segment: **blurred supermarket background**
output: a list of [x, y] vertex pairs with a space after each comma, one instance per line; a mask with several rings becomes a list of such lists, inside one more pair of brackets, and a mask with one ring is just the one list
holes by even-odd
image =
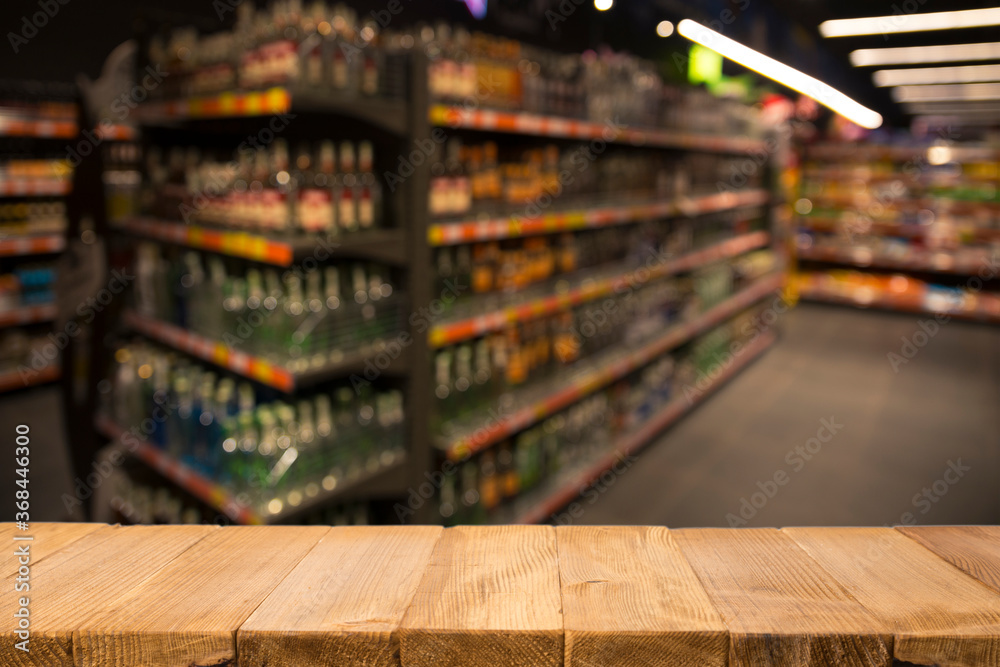
[[129, 523], [550, 523], [714, 526], [986, 524], [1000, 519], [1000, 9], [984, 3], [745, 0], [349, 0], [39, 2], [5, 3], [0, 78], [0, 423], [10, 439], [26, 435], [4, 487], [30, 498], [32, 520], [93, 520]]

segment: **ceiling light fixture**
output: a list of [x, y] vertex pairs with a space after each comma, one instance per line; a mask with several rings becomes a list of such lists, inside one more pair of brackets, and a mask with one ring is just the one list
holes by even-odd
[[1000, 59], [1000, 42], [910, 47], [903, 47], [854, 50], [849, 56], [852, 64], [857, 67], [902, 64], [918, 64], [940, 62], [955, 62]]
[[668, 37], [673, 34], [674, 30], [674, 26], [672, 22], [664, 20], [660, 22], [657, 26], [656, 31], [657, 35], [661, 37]]
[[892, 96], [895, 101], [900, 102], [945, 101], [959, 102], [968, 101], [995, 100], [1000, 99], [1000, 83], [974, 83], [970, 84], [958, 84], [903, 86], [896, 87], [892, 91]]
[[862, 127], [874, 129], [880, 126], [883, 120], [880, 114], [867, 108], [823, 82], [754, 50], [689, 19], [683, 19], [678, 26], [678, 33], [693, 41], [717, 52], [723, 56], [783, 85], [807, 96]]
[[886, 16], [828, 20], [819, 25], [819, 31], [825, 37], [835, 37], [869, 35], [959, 29], [1000, 25], [1000, 8], [988, 8], [916, 14], [901, 14]]
[[1000, 81], [1000, 65], [973, 65], [963, 66], [882, 70], [875, 71], [872, 76], [876, 86], [883, 87], [891, 86], [979, 82]]

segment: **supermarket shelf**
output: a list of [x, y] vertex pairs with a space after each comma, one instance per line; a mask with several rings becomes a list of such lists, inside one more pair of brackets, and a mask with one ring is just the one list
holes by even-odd
[[361, 97], [351, 97], [327, 91], [315, 91], [279, 86], [260, 91], [240, 92], [229, 92], [213, 95], [146, 103], [137, 108], [137, 118], [143, 123], [149, 124], [166, 123], [187, 120], [261, 116], [287, 113], [292, 111], [311, 113], [335, 113], [364, 121], [396, 134], [402, 134], [409, 130], [405, 102]]
[[955, 311], [929, 308], [922, 297], [917, 298], [910, 296], [892, 294], [884, 292], [878, 293], [871, 290], [857, 290], [852, 294], [847, 294], [817, 286], [804, 285], [799, 287], [799, 297], [803, 300], [911, 313], [927, 315], [945, 314], [952, 318], [964, 320], [1000, 324], [1000, 299], [994, 299], [989, 301], [977, 300], [975, 310]]
[[503, 329], [510, 324], [546, 316], [609, 295], [626, 286], [644, 283], [667, 276], [685, 272], [706, 264], [741, 254], [768, 244], [771, 236], [766, 232], [760, 231], [742, 235], [686, 255], [653, 268], [633, 271], [611, 278], [588, 282], [584, 285], [563, 293], [535, 299], [519, 305], [452, 322], [434, 325], [429, 333], [428, 342], [431, 347], [441, 347]]
[[640, 368], [671, 349], [720, 324], [780, 287], [784, 281], [783, 273], [774, 273], [757, 280], [754, 284], [690, 321], [672, 327], [664, 334], [626, 355], [620, 356], [594, 369], [581, 378], [577, 378], [559, 387], [543, 398], [519, 410], [504, 420], [492, 420], [492, 425], [469, 430], [467, 434], [454, 439], [443, 448], [449, 459], [458, 460], [492, 445], [555, 413]]
[[34, 369], [30, 369], [31, 375], [27, 378], [22, 378], [21, 373], [17, 369], [0, 373], [0, 393], [44, 384], [58, 380], [60, 376], [60, 368], [53, 364], [40, 371], [34, 371]]
[[[379, 355], [374, 350], [367, 354], [360, 352], [347, 355], [340, 361], [310, 366], [300, 371], [294, 371], [263, 359], [232, 349], [222, 342], [209, 339], [164, 322], [144, 316], [134, 311], [125, 311], [123, 321], [127, 326], [160, 343], [226, 369], [241, 376], [288, 393], [302, 387], [318, 383], [328, 379], [345, 376], [353, 373], [364, 374], [368, 365], [375, 365], [369, 359]], [[404, 349], [400, 355], [389, 363], [388, 367], [381, 369], [376, 368], [381, 374], [396, 375], [405, 371], [409, 364], [409, 351]]]
[[221, 230], [154, 218], [130, 218], [114, 225], [119, 229], [134, 235], [174, 244], [284, 267], [311, 256], [323, 257], [337, 255], [356, 257], [399, 265], [407, 260], [403, 230], [384, 229], [348, 234], [332, 238], [304, 237], [290, 237], [284, 238], [240, 231]]
[[138, 137], [138, 132], [135, 127], [126, 125], [110, 124], [99, 123], [96, 132], [97, 136], [103, 141], [135, 141]]
[[96, 418], [96, 428], [109, 439], [118, 441], [120, 447], [127, 450], [179, 487], [187, 491], [211, 507], [223, 513], [236, 523], [256, 525], [281, 522], [340, 497], [346, 497], [363, 489], [372, 489], [378, 494], [387, 489], [399, 490], [405, 486], [406, 456], [399, 456], [390, 464], [370, 472], [364, 472], [345, 483], [339, 483], [330, 490], [322, 489], [313, 497], [302, 499], [298, 505], [282, 504], [281, 511], [264, 514], [253, 508], [239, 502], [231, 490], [209, 479], [155, 446], [137, 438], [131, 438], [128, 444], [121, 439], [128, 432], [103, 414]]
[[0, 256], [20, 256], [46, 254], [61, 252], [65, 246], [65, 239], [60, 235], [46, 235], [42, 236], [17, 236], [0, 239]]
[[[476, 109], [472, 110], [449, 105], [432, 105], [429, 110], [429, 118], [432, 125], [446, 127], [563, 138], [608, 140], [607, 135], [611, 129], [610, 124], [520, 112], [509, 112]], [[716, 136], [679, 131], [648, 128], [622, 128], [611, 138], [612, 142], [718, 152], [736, 153], [764, 149], [766, 141], [730, 136]]]
[[865, 247], [855, 247], [846, 249], [813, 247], [811, 248], [799, 248], [797, 252], [799, 260], [803, 260], [846, 265], [862, 268], [876, 268], [896, 270], [971, 276], [976, 274], [985, 266], [989, 266], [989, 256], [986, 252], [976, 261], [944, 251], [924, 251], [911, 258], [899, 258], [883, 253], [877, 253]]
[[554, 514], [574, 500], [605, 472], [612, 469], [623, 457], [634, 454], [647, 445], [667, 428], [691, 411], [700, 403], [763, 353], [777, 340], [774, 331], [768, 331], [746, 346], [732, 364], [710, 383], [704, 391], [692, 394], [690, 398], [676, 398], [639, 428], [624, 438], [613, 451], [584, 468], [554, 490], [520, 504], [522, 508], [512, 522], [520, 524], [537, 524], [545, 522]]
[[961, 215], [971, 212], [987, 210], [993, 212], [1000, 211], [1000, 201], [980, 201], [956, 199], [940, 196], [892, 197], [880, 202], [878, 198], [868, 195], [861, 197], [849, 195], [823, 195], [815, 197], [808, 197], [816, 208], [842, 208], [852, 210], [859, 210], [878, 205], [890, 210], [913, 210], [938, 207], [945, 205], [952, 214]]
[[[809, 146], [805, 152], [805, 160], [829, 160], [852, 159], [862, 162], [870, 162], [878, 160], [926, 160], [928, 150], [931, 146], [883, 146], [848, 143], [838, 144], [826, 143]], [[960, 146], [949, 146], [952, 159], [959, 162], [994, 161], [1000, 160], [1000, 150], [988, 147]]]
[[50, 303], [32, 306], [24, 306], [6, 311], [0, 311], [0, 328], [5, 327], [29, 324], [53, 320], [56, 314], [56, 309], [55, 305]]
[[771, 195], [765, 190], [749, 190], [742, 192], [722, 192], [710, 195], [676, 200], [651, 202], [646, 204], [603, 207], [555, 212], [532, 218], [500, 217], [484, 219], [472, 219], [430, 224], [428, 231], [428, 241], [433, 246], [443, 246], [482, 241], [503, 239], [620, 225], [647, 219], [681, 215], [690, 216], [731, 209], [765, 204]]
[[19, 117], [0, 114], [0, 136], [22, 136], [44, 138], [58, 138], [71, 139], [77, 135], [77, 126], [75, 120], [57, 119], [43, 119]]
[[[861, 223], [855, 223], [858, 228], [856, 235], [860, 236], [868, 234], [878, 236], [923, 239], [936, 234], [934, 225], [929, 226], [873, 221], [866, 232], [860, 231]], [[814, 231], [836, 233], [851, 227], [851, 223], [835, 218], [823, 216], [798, 217], [798, 226]], [[955, 224], [952, 235], [956, 238], [982, 242], [1000, 241], [1000, 229], [993, 229]]]
[[65, 196], [71, 191], [71, 183], [67, 180], [52, 178], [17, 178], [0, 180], [0, 197], [23, 197], [46, 196]]

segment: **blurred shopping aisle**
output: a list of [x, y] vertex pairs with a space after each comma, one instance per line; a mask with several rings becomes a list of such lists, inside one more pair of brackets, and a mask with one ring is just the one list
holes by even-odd
[[[903, 337], [912, 338], [923, 318], [805, 304], [785, 316], [781, 339], [774, 348], [638, 457], [638, 463], [581, 498], [577, 524], [664, 524], [674, 527], [713, 526], [741, 525], [754, 526], [815, 525], [877, 525], [900, 522], [908, 511], [919, 524], [996, 524], [1000, 516], [1000, 329], [959, 322], [946, 323], [896, 374], [889, 363], [888, 352], [900, 353]], [[826, 444], [808, 442], [830, 417], [843, 426]], [[788, 475], [783, 487], [766, 483], [775, 476]], [[970, 470], [947, 473], [951, 462]], [[571, 519], [564, 509], [562, 521]]]

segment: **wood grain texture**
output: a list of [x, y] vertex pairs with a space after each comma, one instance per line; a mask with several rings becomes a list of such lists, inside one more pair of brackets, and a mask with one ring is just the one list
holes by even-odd
[[57, 552], [83, 537], [105, 527], [105, 524], [89, 523], [73, 523], [39, 522], [30, 524], [27, 531], [19, 531], [13, 523], [3, 525], [0, 529], [0, 540], [6, 543], [14, 543], [19, 546], [23, 541], [16, 541], [12, 538], [30, 536], [31, 565], [35, 565], [49, 556]]
[[[152, 576], [180, 554], [217, 529], [207, 526], [137, 526], [131, 527], [103, 526], [71, 542], [31, 568], [29, 585], [31, 630], [28, 654], [16, 648], [12, 622], [5, 620], [0, 649], [0, 665], [36, 665], [71, 667], [73, 663], [72, 634], [79, 626], [98, 613], [114, 607], [120, 598]], [[11, 620], [20, 594], [14, 592], [15, 574], [4, 581], [5, 589], [12, 592], [0, 598], [0, 617]]]
[[318, 665], [389, 667], [399, 665], [399, 626], [428, 564], [435, 545], [444, 529], [430, 526], [396, 527], [340, 527], [332, 529], [272, 592], [239, 630], [237, 635], [240, 667], [310, 667]]
[[977, 667], [1000, 666], [1000, 595], [947, 563], [936, 555], [892, 528], [788, 528], [783, 531], [805, 549], [863, 605], [894, 631], [894, 652], [897, 659], [918, 664]]
[[82, 624], [73, 636], [77, 667], [184, 667], [208, 665], [234, 665], [236, 660], [236, 631], [275, 587], [317, 543], [330, 527], [252, 526], [220, 527], [119, 600], [117, 604]]
[[896, 527], [900, 532], [919, 543], [959, 569], [994, 589], [1000, 593], [1000, 526], [923, 526], [919, 527]]
[[437, 545], [401, 627], [401, 662], [408, 667], [540, 667], [563, 664], [563, 626], [554, 528], [547, 526], [461, 526], [445, 530]]
[[556, 528], [565, 633], [565, 663], [567, 667], [624, 666], [630, 665], [678, 667], [726, 666], [728, 653], [728, 631], [691, 568], [665, 527], [592, 527], [562, 526]]
[[671, 532], [730, 631], [730, 663], [733, 667], [839, 665], [888, 667], [891, 663], [891, 637], [887, 629], [863, 608], [789, 537], [774, 529], [702, 529]]

